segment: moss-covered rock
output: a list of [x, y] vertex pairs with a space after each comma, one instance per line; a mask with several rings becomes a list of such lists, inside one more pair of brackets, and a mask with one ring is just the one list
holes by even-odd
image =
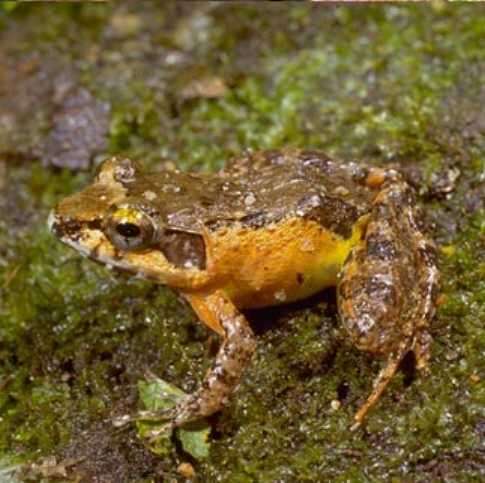
[[[155, 458], [137, 440], [134, 428], [121, 431], [112, 426], [113, 417], [137, 410], [137, 383], [148, 369], [187, 392], [193, 391], [210, 362], [216, 341], [169, 289], [133, 280], [88, 262], [53, 239], [44, 225], [49, 210], [56, 200], [87, 183], [91, 174], [51, 168], [44, 153], [65, 86], [85, 89], [94, 99], [111, 107], [106, 154], [120, 153], [139, 158], [152, 167], [175, 163], [183, 169], [217, 170], [227, 158], [246, 148], [274, 148], [288, 145], [323, 149], [337, 157], [399, 167], [421, 194], [431, 234], [441, 246], [442, 298], [433, 330], [431, 373], [426, 379], [413, 374], [411, 361], [404, 365], [361, 430], [349, 432], [352, 415], [369, 390], [380, 363], [350, 347], [339, 327], [332, 291], [298, 306], [249, 314], [259, 340], [258, 352], [233, 403], [213, 421], [211, 456], [201, 464], [191, 461], [201, 481], [462, 481], [483, 479], [485, 463], [480, 445], [483, 440], [485, 280], [484, 208], [485, 132], [483, 75], [485, 64], [483, 8], [479, 5], [394, 5], [330, 6], [280, 3], [144, 2], [127, 1], [100, 5], [17, 5], [0, 9], [0, 132], [0, 451], [4, 461], [32, 461], [50, 455], [72, 475], [117, 481], [152, 481], [179, 477], [177, 465], [191, 459], [175, 443], [170, 456]], [[29, 471], [22, 478], [37, 478]]]

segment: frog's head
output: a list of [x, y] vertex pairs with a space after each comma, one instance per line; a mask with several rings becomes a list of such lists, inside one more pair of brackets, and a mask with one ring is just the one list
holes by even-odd
[[154, 198], [157, 194], [150, 190], [149, 178], [141, 172], [138, 165], [127, 159], [113, 158], [104, 162], [100, 167], [94, 182], [82, 191], [63, 199], [50, 213], [48, 224], [51, 231], [62, 241], [86, 256], [103, 264], [129, 271], [139, 276], [172, 286], [182, 288], [194, 288], [203, 284], [208, 275], [205, 269], [205, 244], [202, 235], [182, 230], [167, 227]]

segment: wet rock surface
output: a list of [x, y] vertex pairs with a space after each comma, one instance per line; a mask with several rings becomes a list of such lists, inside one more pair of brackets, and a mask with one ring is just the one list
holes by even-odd
[[93, 156], [104, 152], [107, 147], [107, 137], [109, 125], [109, 105], [96, 100], [88, 91], [82, 88], [73, 88], [60, 95], [61, 99], [56, 99], [56, 107], [52, 121], [52, 126], [43, 144], [41, 151], [41, 157], [45, 165], [75, 169], [86, 169], [90, 167]]

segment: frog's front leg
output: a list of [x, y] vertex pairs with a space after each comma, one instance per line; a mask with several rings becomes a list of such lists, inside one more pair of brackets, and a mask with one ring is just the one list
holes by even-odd
[[185, 296], [202, 322], [222, 336], [223, 340], [211, 369], [207, 373], [199, 389], [194, 393], [185, 398], [175, 409], [174, 425], [179, 426], [191, 421], [210, 415], [223, 408], [238, 385], [244, 370], [254, 352], [256, 345], [255, 337], [246, 319], [222, 292], [218, 291], [207, 295], [186, 294]]
[[338, 302], [340, 316], [355, 345], [360, 349], [386, 358], [386, 363], [375, 379], [372, 392], [355, 416], [355, 427], [360, 425], [368, 411], [377, 401], [398, 368], [403, 358], [409, 350], [414, 352], [418, 369], [425, 369], [429, 356], [430, 336], [428, 332], [429, 323], [434, 314], [438, 285], [438, 272], [436, 267], [434, 246], [421, 233], [415, 210], [412, 191], [408, 185], [402, 181], [394, 180], [385, 184], [375, 199], [364, 238], [353, 250], [344, 265], [338, 289]]

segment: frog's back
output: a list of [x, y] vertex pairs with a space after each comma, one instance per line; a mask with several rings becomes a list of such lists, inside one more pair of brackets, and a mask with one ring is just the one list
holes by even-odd
[[220, 173], [212, 174], [175, 172], [158, 175], [137, 186], [139, 191], [156, 192], [162, 217], [167, 225], [194, 231], [206, 229], [213, 231], [238, 222], [251, 228], [260, 228], [285, 219], [298, 217], [314, 220], [332, 232], [346, 238], [350, 236], [354, 223], [369, 210], [372, 193], [361, 180], [365, 177], [366, 171], [354, 164], [343, 165], [330, 159], [321, 152], [292, 150], [250, 152], [244, 156], [232, 159]]
[[372, 192], [363, 182], [367, 173], [362, 167], [355, 164], [343, 165], [330, 159], [323, 153], [316, 151], [288, 150], [260, 151], [230, 161], [224, 171], [239, 184], [241, 195], [239, 201], [239, 208], [247, 213], [242, 221], [255, 226], [260, 226], [287, 218], [304, 218], [316, 221], [329, 230], [343, 237], [348, 237], [356, 221], [369, 210]]

